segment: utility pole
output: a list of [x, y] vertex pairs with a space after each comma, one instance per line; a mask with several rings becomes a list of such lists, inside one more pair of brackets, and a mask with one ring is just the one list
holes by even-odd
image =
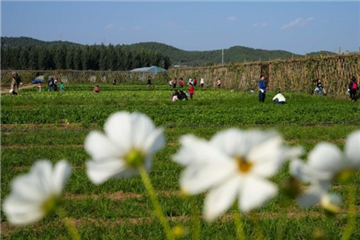
[[224, 49], [222, 49], [222, 65], [224, 65]]

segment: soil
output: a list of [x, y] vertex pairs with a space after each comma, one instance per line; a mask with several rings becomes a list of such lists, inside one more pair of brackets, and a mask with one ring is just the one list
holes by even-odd
[[[11, 94], [9, 93], [10, 87], [10, 85], [1, 85], [1, 94]], [[22, 89], [27, 89], [35, 87], [37, 87], [37, 85], [35, 84], [24, 84], [20, 86], [20, 93]]]

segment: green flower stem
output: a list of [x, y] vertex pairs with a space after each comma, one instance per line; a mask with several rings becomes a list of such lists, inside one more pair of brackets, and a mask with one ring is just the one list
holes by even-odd
[[241, 214], [238, 209], [235, 203], [234, 205], [234, 210], [235, 208], [233, 215], [234, 220], [236, 228], [237, 235], [238, 239], [243, 240], [247, 239], [246, 238], [245, 233], [243, 228], [243, 224], [241, 216]]
[[61, 217], [67, 229], [73, 240], [80, 240], [81, 238], [79, 233], [75, 225], [71, 219], [67, 217], [67, 215], [64, 209], [60, 207], [57, 210], [58, 215]]
[[355, 189], [351, 187], [353, 186], [347, 186], [349, 203], [348, 218], [348, 222], [343, 234], [341, 240], [347, 240], [351, 238], [351, 236], [354, 232], [354, 230], [356, 226], [356, 202]]
[[195, 202], [195, 198], [193, 196], [190, 201], [191, 206], [192, 220], [192, 239], [195, 240], [200, 240], [200, 220], [197, 206]]
[[176, 239], [175, 238], [171, 230], [170, 226], [163, 213], [163, 211], [159, 203], [155, 194], [155, 192], [151, 183], [150, 179], [144, 166], [139, 166], [138, 169], [140, 173], [140, 175], [147, 191], [149, 195], [155, 210], [155, 212], [161, 223], [163, 227], [167, 237], [167, 239], [172, 240]]

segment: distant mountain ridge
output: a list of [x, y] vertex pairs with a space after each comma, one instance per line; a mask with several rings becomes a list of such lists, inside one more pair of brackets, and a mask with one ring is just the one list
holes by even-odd
[[[192, 66], [198, 66], [218, 64], [222, 62], [222, 50], [200, 51], [188, 51], [179, 49], [162, 43], [152, 42], [142, 42], [140, 43], [126, 45], [122, 45], [122, 47], [132, 50], [144, 49], [161, 52], [164, 56], [169, 56], [173, 64], [173, 65]], [[283, 50], [270, 50], [256, 49], [240, 46], [234, 46], [224, 50], [224, 62], [227, 63], [231, 62], [233, 63], [247, 61], [260, 61], [258, 60], [267, 61], [273, 59], [288, 59], [294, 57], [300, 57], [303, 55], [299, 55]], [[1, 45], [10, 47], [34, 45], [63, 45], [67, 46], [76, 45], [83, 45], [65, 41], [54, 41], [48, 42], [26, 37], [1, 37]], [[334, 54], [336, 53], [325, 51], [320, 51], [318, 52], [313, 52], [309, 55], [328, 54]]]

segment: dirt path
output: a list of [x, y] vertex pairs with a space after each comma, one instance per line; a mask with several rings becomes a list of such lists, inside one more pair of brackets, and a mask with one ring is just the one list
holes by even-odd
[[[1, 94], [9, 94], [10, 86], [11, 85], [1, 85]], [[27, 89], [35, 87], [37, 87], [37, 85], [35, 84], [24, 84], [20, 86], [20, 93], [22, 89]]]

